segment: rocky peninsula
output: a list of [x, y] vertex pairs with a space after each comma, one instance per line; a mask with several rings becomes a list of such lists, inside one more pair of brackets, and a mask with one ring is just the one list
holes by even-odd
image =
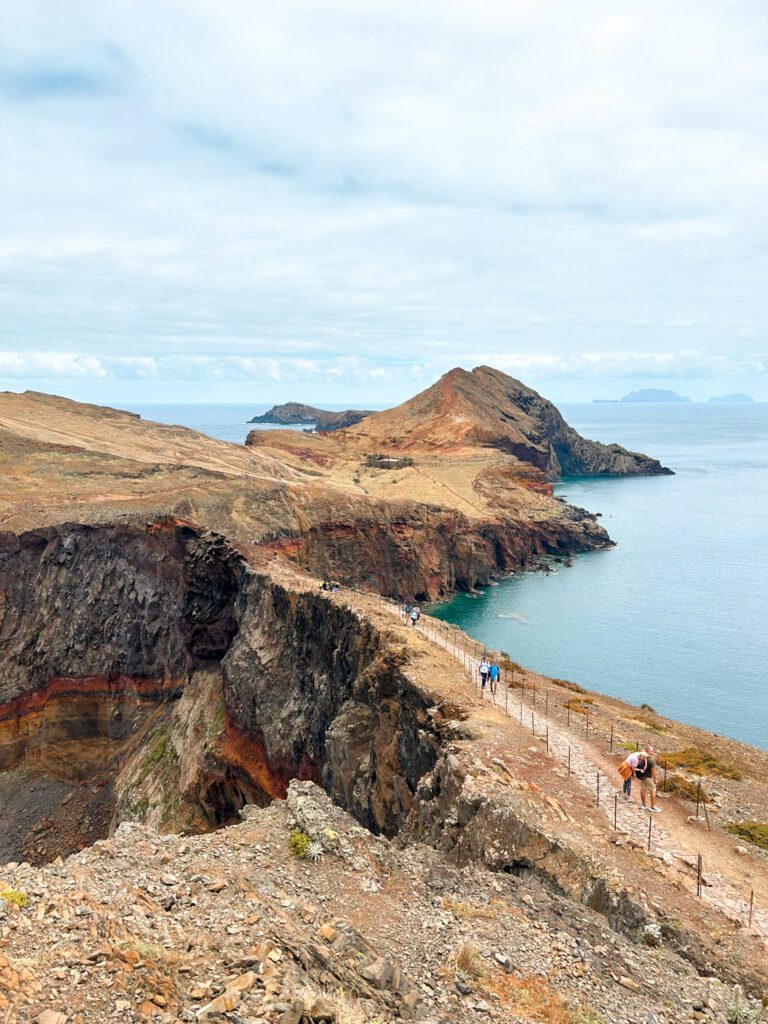
[[346, 428], [351, 426], [370, 414], [370, 410], [354, 410], [350, 409], [339, 412], [334, 412], [295, 402], [290, 402], [274, 406], [263, 415], [254, 416], [248, 423], [284, 425], [290, 425], [305, 424], [313, 427], [319, 431], [328, 431]]
[[[470, 639], [425, 615], [418, 630], [402, 623], [394, 596], [430, 596], [488, 581], [498, 572], [531, 566], [542, 554], [586, 550], [611, 543], [593, 516], [552, 499], [552, 481], [563, 472], [665, 472], [652, 458], [581, 439], [540, 396], [495, 370], [453, 371], [410, 403], [327, 435], [259, 431], [242, 447], [120, 413], [37, 394], [0, 394], [0, 646], [0, 1008], [8, 1020], [56, 1024], [227, 1019], [282, 1024], [481, 1021], [623, 1024], [732, 1020], [735, 1011], [756, 1013], [767, 988], [768, 865], [759, 845], [728, 830], [768, 816], [768, 754], [525, 670], [504, 654], [504, 679], [495, 701], [476, 691], [478, 651]], [[613, 802], [620, 753], [650, 740], [666, 752], [671, 787], [649, 842], [647, 817]], [[344, 584], [336, 593], [319, 590], [320, 578], [332, 574]], [[693, 813], [701, 781], [709, 817]], [[706, 865], [697, 890], [696, 856]]]

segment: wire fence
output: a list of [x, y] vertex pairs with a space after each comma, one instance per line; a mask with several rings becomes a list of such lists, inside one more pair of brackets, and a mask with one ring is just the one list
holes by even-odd
[[[547, 753], [556, 756], [565, 765], [568, 778], [577, 775], [582, 784], [592, 789], [594, 805], [609, 817], [615, 831], [642, 836], [642, 846], [650, 853], [657, 852], [661, 857], [671, 838], [650, 812], [644, 819], [642, 810], [634, 803], [624, 804], [619, 790], [609, 777], [585, 756], [584, 744], [603, 748], [599, 754], [624, 759], [631, 753], [653, 745], [654, 734], [639, 722], [637, 731], [617, 730], [615, 723], [605, 721], [584, 689], [566, 680], [546, 681], [528, 672], [510, 658], [507, 652], [493, 649], [475, 640], [455, 626], [429, 615], [422, 614], [407, 628], [413, 628], [454, 657], [480, 695], [530, 730], [533, 737], [543, 742]], [[703, 874], [704, 859], [698, 852], [695, 861], [687, 867], [696, 869], [695, 894], [720, 910], [725, 910], [732, 919], [763, 936], [768, 936], [768, 916], [758, 914], [754, 889], [746, 900], [741, 891], [726, 881], [718, 886]], [[700, 782], [696, 786], [696, 819], [712, 831], [714, 811]], [[478, 667], [482, 658], [499, 665], [499, 680], [495, 687], [488, 680], [484, 688]], [[668, 765], [661, 759], [658, 763], [663, 775], [658, 784], [658, 791], [674, 798], [669, 791]], [[405, 623], [411, 622], [402, 605], [390, 600], [393, 612]]]

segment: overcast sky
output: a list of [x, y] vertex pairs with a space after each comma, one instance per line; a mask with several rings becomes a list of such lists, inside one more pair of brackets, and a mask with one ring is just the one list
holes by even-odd
[[615, 397], [641, 386], [672, 387], [696, 398], [737, 390], [768, 400], [768, 29], [765, 0], [579, 0], [420, 0], [284, 0], [279, 4], [234, 0], [112, 0], [107, 3], [29, 0], [4, 7], [0, 56], [0, 389], [34, 388], [104, 402], [309, 400], [356, 404], [398, 402], [453, 366], [492, 363], [558, 400]]

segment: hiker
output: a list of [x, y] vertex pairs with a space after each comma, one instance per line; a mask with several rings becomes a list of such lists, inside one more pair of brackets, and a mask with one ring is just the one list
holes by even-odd
[[[640, 763], [635, 774], [640, 780], [640, 796], [642, 806], [652, 813], [660, 813], [661, 809], [656, 806], [656, 768], [654, 754], [654, 748], [647, 745], [644, 749], [644, 762], [641, 754]], [[646, 796], [649, 796], [650, 807], [646, 807]]]
[[498, 683], [500, 675], [500, 669], [498, 664], [495, 659], [494, 659], [490, 665], [489, 671], [490, 685], [491, 693], [495, 695], [497, 691]]
[[417, 622], [419, 620], [421, 615], [421, 611], [419, 606], [414, 606], [414, 610], [416, 614], [416, 618]]
[[618, 766], [618, 770], [623, 780], [623, 793], [624, 799], [628, 801], [631, 797], [632, 781], [639, 766], [642, 756], [639, 752], [635, 752], [628, 755], [626, 759]]
[[479, 670], [481, 681], [481, 690], [485, 690], [490, 670], [490, 665], [486, 657], [484, 655], [479, 665]]
[[403, 609], [405, 621], [408, 621], [412, 610], [412, 607], [410, 603], [406, 602]]
[[415, 628], [419, 617], [420, 613], [418, 608], [414, 607], [410, 613], [411, 626]]

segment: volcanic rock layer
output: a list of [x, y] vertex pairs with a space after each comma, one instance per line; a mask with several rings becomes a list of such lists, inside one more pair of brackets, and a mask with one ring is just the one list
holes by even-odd
[[5, 608], [2, 623], [3, 668], [0, 677], [0, 770], [24, 769], [71, 781], [107, 777], [114, 788], [111, 817], [140, 816], [168, 824], [204, 829], [230, 820], [245, 802], [263, 803], [285, 794], [290, 778], [308, 778], [323, 784], [336, 801], [372, 830], [394, 834], [408, 813], [419, 778], [434, 765], [437, 741], [424, 697], [411, 686], [374, 628], [315, 593], [290, 593], [250, 570], [222, 539], [171, 521], [145, 528], [68, 526], [3, 537], [0, 582]]

